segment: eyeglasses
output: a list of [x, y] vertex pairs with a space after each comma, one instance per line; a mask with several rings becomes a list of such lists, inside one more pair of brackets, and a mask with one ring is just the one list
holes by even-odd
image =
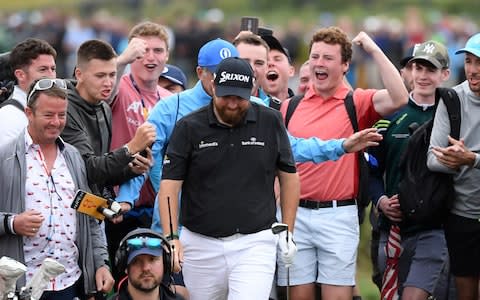
[[29, 94], [27, 98], [27, 103], [31, 101], [30, 100], [34, 93], [38, 91], [42, 91], [50, 89], [55, 85], [59, 88], [66, 90], [67, 86], [65, 81], [61, 79], [55, 79], [43, 78], [36, 82], [36, 83]]
[[162, 247], [162, 241], [160, 238], [142, 237], [138, 237], [127, 240], [127, 245], [129, 249], [129, 251], [136, 250], [143, 248], [157, 249], [161, 249]]

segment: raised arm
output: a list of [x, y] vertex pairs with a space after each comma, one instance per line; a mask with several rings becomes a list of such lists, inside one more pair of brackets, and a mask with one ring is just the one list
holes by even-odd
[[123, 51], [121, 55], [118, 56], [117, 61], [117, 79], [114, 90], [110, 98], [107, 102], [111, 105], [114, 101], [116, 96], [118, 93], [118, 84], [125, 70], [126, 66], [134, 61], [138, 58], [141, 58], [145, 54], [147, 45], [145, 40], [138, 38], [134, 37], [128, 44], [127, 48]]
[[366, 33], [362, 31], [352, 40], [353, 43], [363, 48], [367, 53], [371, 55], [378, 67], [385, 89], [377, 91], [373, 97], [374, 108], [381, 116], [385, 116], [389, 115], [407, 103], [408, 99], [408, 92], [404, 84], [399, 72], [396, 68], [374, 41]]

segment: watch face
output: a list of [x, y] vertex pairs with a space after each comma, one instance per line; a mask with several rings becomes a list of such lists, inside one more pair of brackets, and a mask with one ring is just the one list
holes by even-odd
[[126, 154], [130, 156], [132, 155], [129, 150], [128, 146], [126, 145], [125, 144], [122, 148], [124, 149]]

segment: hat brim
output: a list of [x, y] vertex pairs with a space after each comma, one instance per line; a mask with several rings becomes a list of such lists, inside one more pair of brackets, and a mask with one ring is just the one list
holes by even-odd
[[480, 57], [480, 49], [476, 49], [467, 47], [465, 48], [463, 48], [455, 52], [455, 54], [459, 54], [467, 52], [472, 54], [478, 57]]
[[214, 65], [212, 66], [200, 66], [200, 67], [208, 69], [211, 73], [215, 73], [218, 65]]
[[402, 58], [399, 63], [400, 63], [401, 68], [404, 68], [410, 61], [413, 57], [414, 56], [408, 56], [403, 58]]
[[265, 35], [260, 37], [266, 42], [270, 49], [271, 50], [275, 50], [279, 51], [284, 54], [287, 58], [290, 63], [291, 61], [291, 59], [289, 54], [287, 51], [275, 37], [271, 35]]
[[162, 255], [162, 248], [155, 249], [147, 248], [140, 248], [142, 249], [135, 250], [130, 252], [128, 256], [127, 264], [130, 264], [133, 259], [138, 256], [141, 255], [145, 254], [157, 257]]
[[415, 56], [410, 59], [409, 62], [413, 62], [417, 60], [422, 60], [426, 61], [430, 63], [437, 68], [440, 69], [444, 68], [444, 67], [438, 60], [434, 59], [431, 58], [433, 57], [423, 56]]
[[246, 88], [237, 87], [225, 86], [216, 86], [215, 89], [215, 93], [217, 97], [233, 96], [237, 96], [243, 99], [248, 100], [250, 99], [252, 89]]
[[161, 73], [160, 77], [164, 78], [174, 83], [182, 86], [183, 88], [184, 86], [184, 84], [179, 80], [171, 76], [166, 75], [162, 74]]

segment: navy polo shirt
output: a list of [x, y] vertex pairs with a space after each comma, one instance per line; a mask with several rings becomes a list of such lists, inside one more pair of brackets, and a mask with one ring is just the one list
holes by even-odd
[[179, 120], [171, 136], [164, 161], [162, 179], [183, 180], [180, 221], [182, 225], [194, 232], [213, 237], [223, 237], [238, 233], [254, 233], [269, 228], [276, 219], [276, 203], [274, 193], [274, 180], [278, 170], [295, 174], [296, 168], [286, 130], [279, 112], [264, 106], [251, 102], [243, 122], [235, 127], [229, 127], [219, 123], [213, 111], [212, 101], [208, 106], [202, 108]]

